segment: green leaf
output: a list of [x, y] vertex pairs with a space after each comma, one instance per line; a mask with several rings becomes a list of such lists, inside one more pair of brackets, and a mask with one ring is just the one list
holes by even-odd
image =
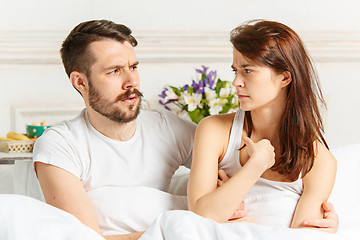
[[174, 91], [174, 93], [179, 96], [181, 95], [181, 91], [177, 88], [172, 86], [168, 86]]
[[219, 78], [217, 82], [216, 81], [215, 92], [217, 93], [217, 97], [219, 95], [220, 91], [220, 90], [222, 87], [222, 82]]
[[190, 112], [188, 112], [191, 119], [194, 123], [198, 124], [201, 120], [202, 119], [205, 117], [200, 109], [195, 109], [194, 111]]
[[192, 87], [188, 87], [188, 91], [191, 96], [194, 92], [195, 92], [193, 88]]
[[222, 111], [219, 113], [227, 113], [231, 108], [231, 106], [226, 104], [225, 106], [224, 104]]

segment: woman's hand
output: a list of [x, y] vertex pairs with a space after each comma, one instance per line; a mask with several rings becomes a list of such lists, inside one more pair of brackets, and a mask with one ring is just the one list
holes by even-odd
[[272, 167], [275, 163], [275, 150], [270, 141], [266, 139], [263, 139], [255, 143], [248, 137], [244, 137], [244, 143], [246, 144], [248, 148], [247, 150], [250, 157], [248, 162], [250, 162], [254, 163], [264, 171]]

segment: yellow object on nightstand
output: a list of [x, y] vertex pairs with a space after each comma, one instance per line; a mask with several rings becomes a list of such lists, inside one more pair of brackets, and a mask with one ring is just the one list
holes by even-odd
[[11, 131], [6, 135], [6, 139], [5, 137], [0, 137], [0, 150], [1, 152], [10, 153], [19, 153], [32, 152], [33, 148], [34, 140], [32, 140], [27, 137], [23, 134], [18, 133], [13, 131]]

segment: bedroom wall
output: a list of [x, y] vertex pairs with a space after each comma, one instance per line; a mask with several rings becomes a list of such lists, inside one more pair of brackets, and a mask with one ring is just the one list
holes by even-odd
[[231, 29], [249, 19], [260, 18], [280, 21], [292, 27], [303, 39], [317, 67], [324, 95], [328, 103], [328, 111], [324, 114], [328, 141], [333, 147], [356, 143], [360, 134], [360, 99], [358, 95], [360, 87], [360, 13], [360, 2], [353, 0], [324, 0], [316, 1], [304, 0], [300, 2], [280, 0], [267, 1], [261, 0], [251, 2], [242, 0], [212, 1], [207, 0], [189, 1], [171, 1], [159, 0], [145, 1], [135, 0], [131, 1], [115, 0], [102, 1], [90, 0], [68, 1], [49, 1], [3, 0], [0, 4], [0, 135], [5, 135], [9, 130], [24, 131], [24, 124], [42, 120], [54, 122], [74, 116], [83, 106], [81, 97], [71, 86], [63, 70], [58, 53], [60, 44], [70, 30], [79, 22], [92, 19], [107, 19], [127, 25], [132, 29], [139, 42], [136, 52], [140, 62], [141, 89], [153, 107], [157, 107], [157, 97], [165, 84], [182, 85], [191, 81], [195, 76], [194, 68], [206, 65], [216, 70], [222, 79], [232, 80], [233, 76], [230, 67], [232, 59], [231, 47], [228, 41], [228, 34]]

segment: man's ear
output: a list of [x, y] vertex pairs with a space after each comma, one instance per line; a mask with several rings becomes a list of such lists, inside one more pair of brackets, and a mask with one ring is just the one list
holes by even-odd
[[286, 87], [292, 80], [292, 77], [290, 72], [288, 71], [286, 71], [282, 73], [283, 77], [281, 84], [282, 87]]
[[83, 95], [88, 92], [88, 80], [86, 76], [82, 73], [77, 71], [73, 71], [70, 75], [70, 80], [73, 86]]

